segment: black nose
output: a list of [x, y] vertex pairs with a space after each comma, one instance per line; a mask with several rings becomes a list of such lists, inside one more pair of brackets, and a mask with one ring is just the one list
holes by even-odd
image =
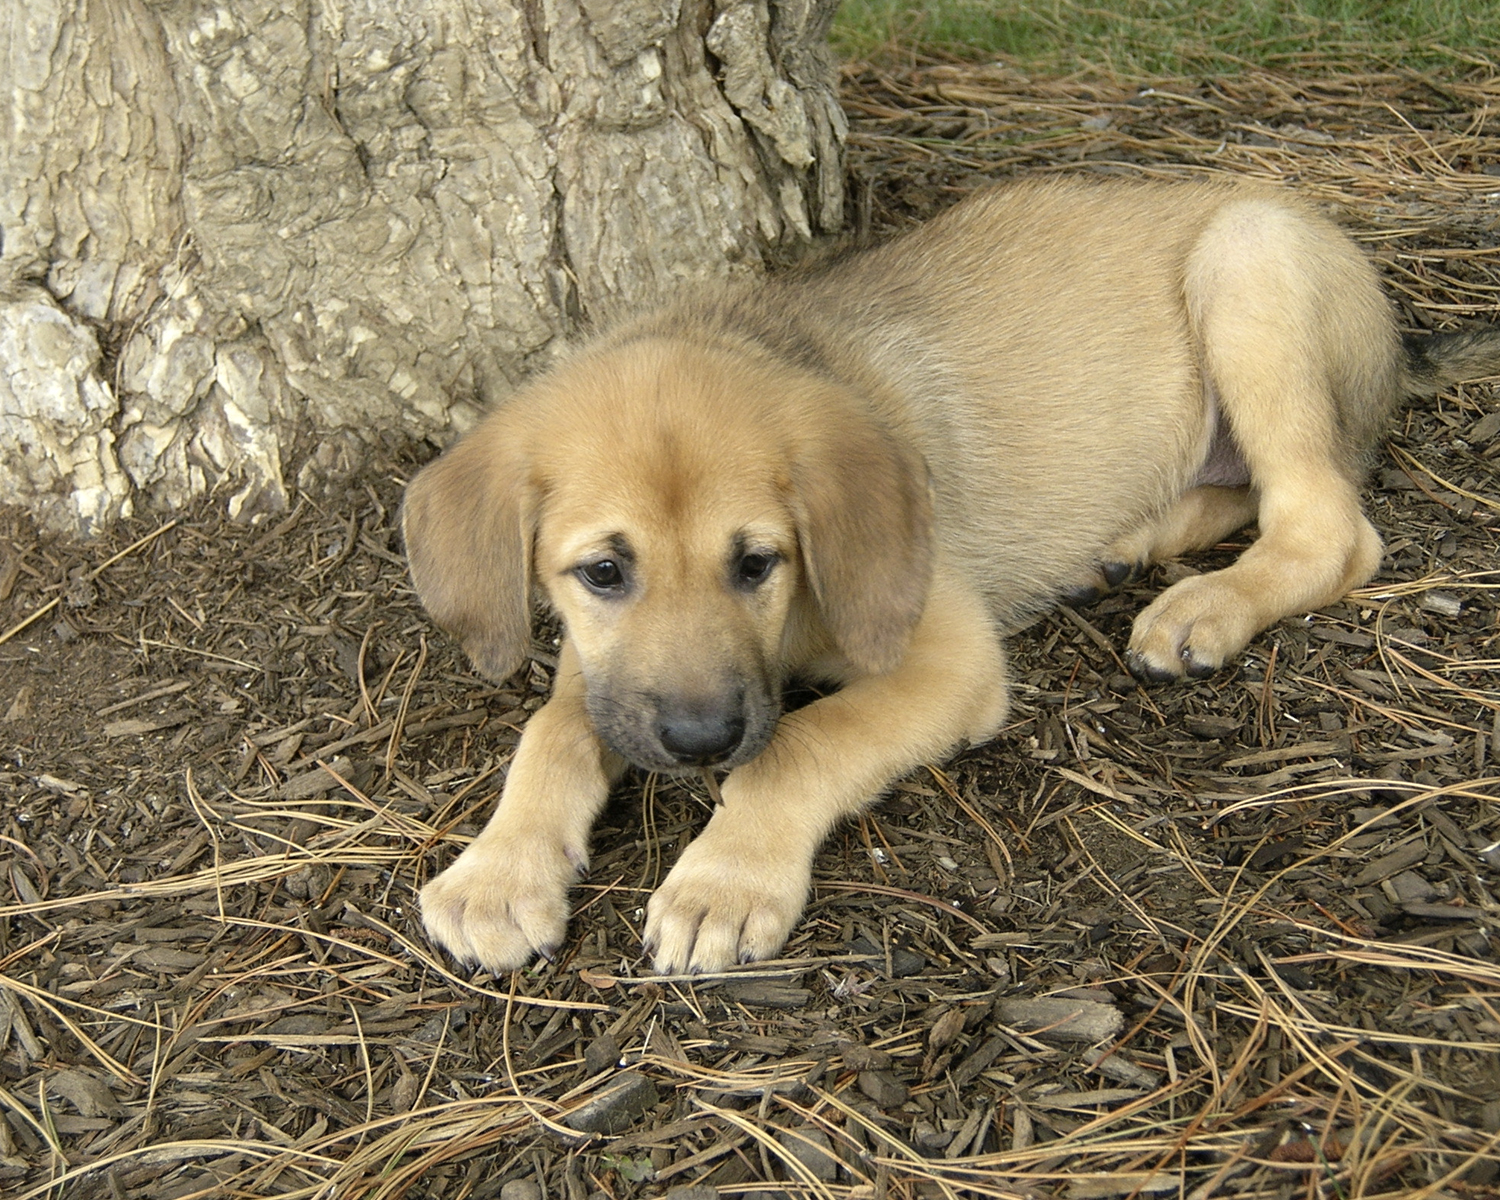
[[744, 737], [746, 725], [741, 701], [737, 696], [730, 704], [663, 706], [658, 710], [656, 730], [658, 740], [667, 753], [684, 765], [712, 765], [730, 756], [740, 745]]

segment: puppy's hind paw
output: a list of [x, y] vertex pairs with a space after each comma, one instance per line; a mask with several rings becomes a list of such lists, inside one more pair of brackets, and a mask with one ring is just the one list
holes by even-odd
[[1204, 679], [1216, 673], [1217, 667], [1194, 660], [1190, 646], [1179, 653], [1180, 671], [1158, 665], [1139, 652], [1132, 650], [1126, 653], [1125, 664], [1132, 676], [1143, 684], [1162, 684], [1175, 682], [1183, 678]]
[[1060, 597], [1061, 603], [1074, 607], [1086, 606], [1095, 602], [1119, 588], [1127, 582], [1140, 577], [1144, 572], [1144, 564], [1109, 561], [1100, 564], [1084, 578], [1064, 590]]
[[1186, 578], [1171, 586], [1136, 618], [1126, 661], [1131, 672], [1141, 681], [1154, 683], [1207, 678], [1241, 650], [1261, 627], [1254, 603], [1232, 581], [1227, 571]]

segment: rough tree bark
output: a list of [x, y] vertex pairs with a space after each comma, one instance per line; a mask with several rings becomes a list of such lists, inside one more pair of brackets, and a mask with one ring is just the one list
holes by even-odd
[[550, 354], [575, 324], [646, 302], [677, 282], [720, 275], [758, 262], [767, 247], [836, 227], [842, 218], [841, 121], [824, 41], [835, 0], [0, 0], [0, 96], [10, 97], [11, 117], [0, 156], [0, 499], [31, 506], [47, 526], [86, 531], [143, 505], [167, 509], [215, 489], [239, 518], [283, 508], [291, 487], [315, 489], [358, 468], [381, 443], [452, 436]]

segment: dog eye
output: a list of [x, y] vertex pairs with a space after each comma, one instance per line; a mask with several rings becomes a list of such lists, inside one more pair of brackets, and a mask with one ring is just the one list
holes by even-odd
[[778, 556], [771, 553], [752, 553], [741, 556], [735, 571], [735, 581], [741, 588], [755, 588], [767, 579], [778, 560]]
[[608, 593], [620, 591], [625, 586], [625, 575], [622, 566], [612, 558], [581, 564], [575, 571], [578, 576], [587, 587], [598, 593]]

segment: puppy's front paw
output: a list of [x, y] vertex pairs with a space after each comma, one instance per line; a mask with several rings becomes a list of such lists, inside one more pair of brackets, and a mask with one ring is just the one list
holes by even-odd
[[509, 838], [502, 832], [487, 830], [483, 838], [466, 849], [452, 865], [421, 890], [420, 903], [425, 926], [430, 937], [456, 958], [498, 972], [523, 967], [537, 954], [551, 958], [563, 940], [569, 915], [568, 888], [586, 866], [585, 854], [540, 836]]
[[769, 958], [781, 949], [802, 912], [811, 883], [810, 861], [796, 852], [778, 855], [774, 852], [785, 847], [764, 847], [764, 832], [758, 840], [762, 845], [726, 834], [727, 827], [717, 816], [699, 837], [687, 847], [661, 887], [648, 902], [645, 942], [659, 973], [714, 972], [733, 964]]

